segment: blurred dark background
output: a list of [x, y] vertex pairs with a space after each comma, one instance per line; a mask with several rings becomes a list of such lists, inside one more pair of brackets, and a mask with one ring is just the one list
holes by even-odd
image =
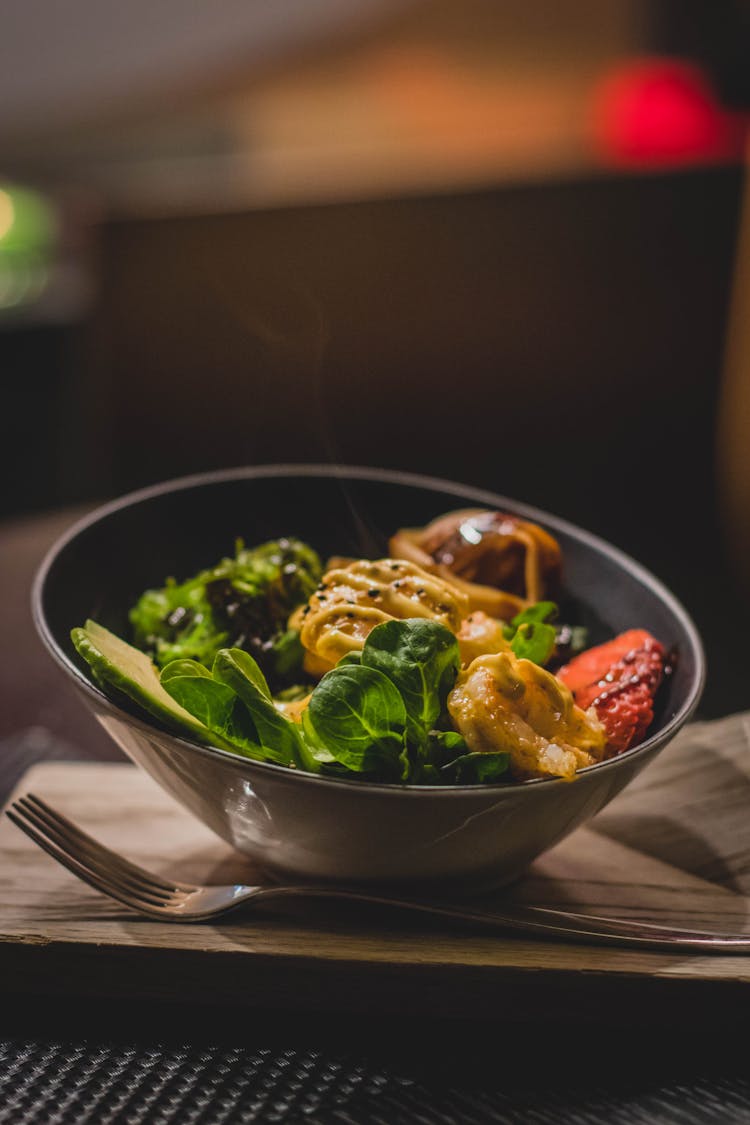
[[21, 65], [33, 45], [28, 5], [12, 2], [0, 55], [0, 517], [8, 528], [52, 509], [100, 500], [156, 480], [216, 467], [269, 462], [316, 461], [399, 467], [476, 484], [560, 513], [617, 543], [663, 577], [693, 613], [706, 639], [711, 670], [704, 715], [749, 707], [744, 639], [749, 627], [744, 455], [750, 369], [742, 343], [742, 227], [748, 90], [748, 5], [584, 0], [570, 5], [470, 3], [276, 4], [176, 5], [143, 11], [148, 50], [122, 16], [78, 0], [65, 13], [48, 13], [46, 35], [56, 46], [54, 62], [42, 78]]

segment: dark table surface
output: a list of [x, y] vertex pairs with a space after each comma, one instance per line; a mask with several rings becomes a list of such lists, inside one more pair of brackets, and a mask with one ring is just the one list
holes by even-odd
[[[337, 1015], [335, 996], [326, 1018], [278, 1016], [251, 1006], [241, 1018], [218, 1009], [195, 1009], [188, 995], [179, 1007], [141, 1009], [136, 996], [128, 1006], [81, 1005], [73, 1011], [46, 997], [3, 995], [0, 967], [0, 1125], [86, 1122], [171, 1123], [299, 1122], [427, 1125], [431, 1123], [633, 1123], [750, 1122], [750, 1065], [747, 1060], [746, 1027], [728, 1027], [724, 1033], [695, 1026], [651, 1029], [648, 1011], [637, 1025], [623, 1027], [616, 1012], [604, 1011], [594, 1027], [577, 1021], [575, 995], [571, 995], [569, 1023], [541, 1025], [524, 1020], [523, 1011], [501, 1011], [492, 1023], [433, 1021], [428, 1025], [413, 1011], [398, 1021]], [[33, 573], [49, 544], [80, 512], [70, 510], [0, 526], [0, 619], [5, 625], [0, 677], [0, 796], [5, 797], [31, 763], [47, 759], [115, 759], [119, 756], [42, 648], [30, 621], [29, 594]]]

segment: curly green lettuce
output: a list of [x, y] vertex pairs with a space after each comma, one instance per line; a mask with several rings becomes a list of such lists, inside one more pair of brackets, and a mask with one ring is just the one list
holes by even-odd
[[286, 629], [290, 612], [309, 599], [321, 578], [322, 568], [318, 555], [310, 546], [294, 538], [281, 538], [249, 550], [239, 541], [234, 555], [182, 582], [169, 579], [164, 587], [146, 590], [129, 612], [135, 645], [149, 654], [160, 668], [176, 660], [193, 660], [209, 669], [221, 648], [239, 648], [251, 653], [273, 684], [278, 687], [291, 683], [299, 676], [303, 654], [297, 631]]

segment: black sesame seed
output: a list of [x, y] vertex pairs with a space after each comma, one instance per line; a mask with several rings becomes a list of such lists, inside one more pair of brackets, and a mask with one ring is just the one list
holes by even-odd
[[380, 590], [376, 588], [368, 590], [368, 596], [374, 598], [380, 596]]

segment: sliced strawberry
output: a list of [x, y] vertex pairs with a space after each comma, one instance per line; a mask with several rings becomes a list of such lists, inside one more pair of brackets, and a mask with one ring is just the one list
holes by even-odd
[[580, 654], [559, 670], [558, 675], [574, 694], [580, 689], [604, 679], [611, 667], [629, 653], [639, 648], [648, 640], [654, 640], [647, 631], [639, 629], [631, 629], [605, 643], [587, 650]]
[[619, 754], [642, 739], [653, 719], [653, 700], [663, 676], [665, 663], [665, 648], [645, 630], [629, 630], [611, 641], [582, 653], [556, 674], [572, 691], [578, 706], [585, 710], [593, 706], [606, 731], [610, 754]]

